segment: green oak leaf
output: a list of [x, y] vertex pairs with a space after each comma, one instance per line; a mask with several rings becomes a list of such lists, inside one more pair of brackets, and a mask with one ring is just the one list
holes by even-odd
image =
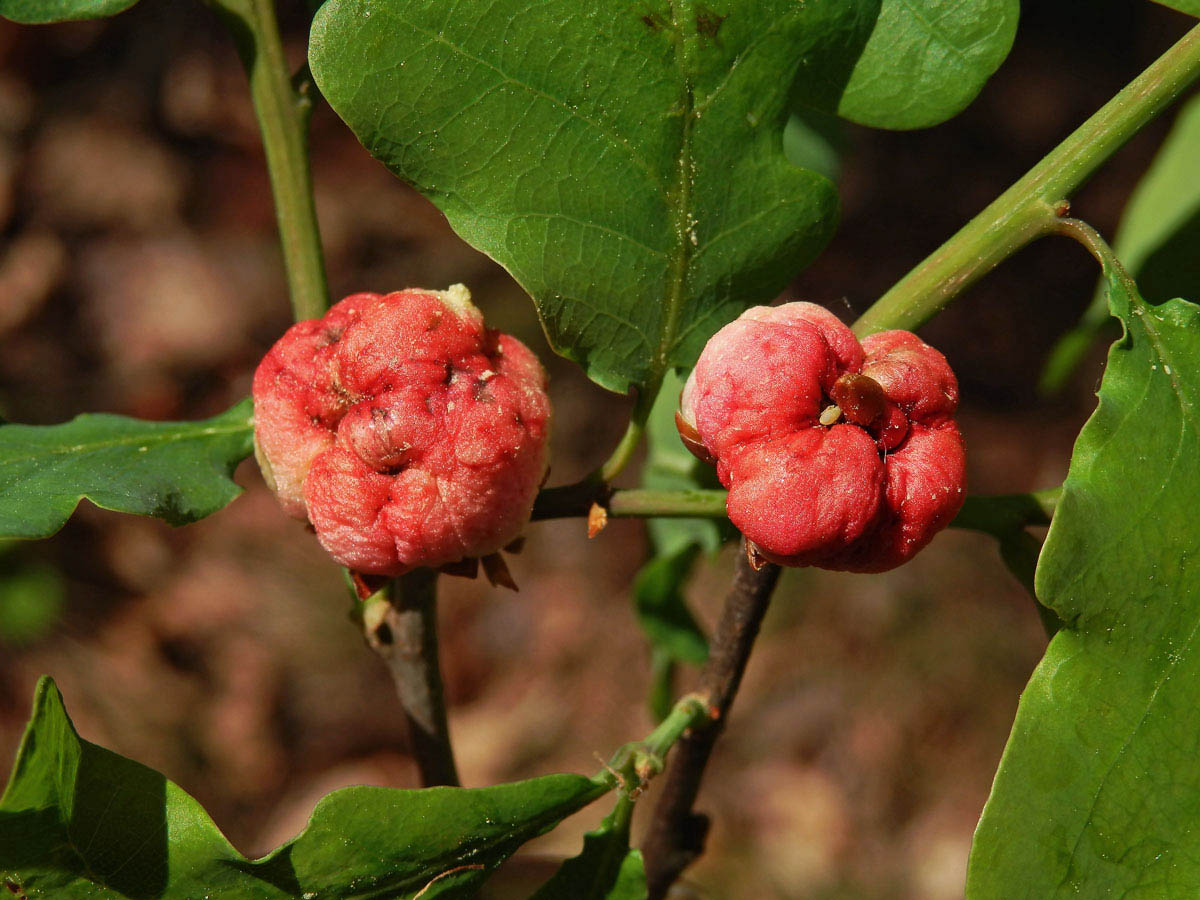
[[[1157, 303], [1179, 296], [1200, 296], [1200, 167], [1195, 163], [1200, 156], [1200, 96], [1195, 97], [1182, 107], [1163, 145], [1131, 195], [1113, 244], [1117, 256], [1134, 276], [1144, 299]], [[1042, 392], [1054, 393], [1060, 390], [1098, 338], [1110, 328], [1106, 280], [1101, 279], [1094, 300], [1077, 325], [1058, 341], [1045, 366], [1040, 385]]]
[[603, 822], [600, 827], [585, 835], [583, 849], [580, 854], [565, 861], [556, 873], [531, 896], [530, 900], [645, 900], [648, 892], [642, 854], [629, 846], [629, 817], [621, 818], [615, 810]]
[[967, 887], [968, 900], [1028, 898], [1187, 897], [1200, 894], [1200, 768], [1195, 764], [1200, 728], [1195, 712], [1200, 699], [1200, 560], [1196, 512], [1200, 489], [1200, 307], [1180, 299], [1153, 306], [1141, 299], [1131, 281], [1106, 266], [1111, 311], [1124, 325], [1125, 334], [1110, 350], [1096, 410], [1081, 432], [1035, 574], [1036, 594], [1063, 621], [1022, 696], [1014, 727], [974, 840]]
[[[534, 299], [550, 343], [606, 388], [655, 387], [668, 369], [690, 367], [709, 336], [746, 306], [774, 296], [829, 241], [837, 215], [837, 193], [826, 177], [788, 162], [781, 137], [790, 112], [799, 102], [836, 109], [848, 82], [855, 87], [847, 103], [860, 118], [919, 115], [896, 110], [895, 89], [924, 95], [931, 82], [960, 94], [965, 82], [977, 86], [1007, 49], [1004, 28], [990, 22], [993, 8], [1015, 9], [1017, 0], [961, 0], [957, 6], [989, 18], [970, 27], [969, 45], [958, 46], [961, 14], [939, 11], [930, 20], [955, 32], [949, 48], [918, 52], [907, 14], [882, 16], [880, 0], [600, 0], [596, 2], [504, 0], [327, 0], [314, 20], [308, 58], [320, 91], [372, 153], [437, 204], [459, 235], [503, 265]], [[915, 104], [924, 113], [952, 114], [962, 102], [932, 98]], [[898, 6], [923, 10], [948, 5], [908, 0]], [[975, 47], [996, 45], [976, 59]]]
[[231, 476], [238, 463], [253, 452], [252, 404], [248, 398], [214, 418], [193, 422], [150, 422], [108, 414], [85, 414], [61, 425], [39, 426], [0, 423], [0, 537], [44, 538], [60, 529], [83, 498], [105, 509], [161, 518], [174, 525], [187, 524], [218, 511], [242, 492]]
[[1019, 15], [1019, 0], [883, 0], [874, 27], [834, 107], [839, 115], [864, 125], [895, 130], [929, 127], [955, 115], [967, 106], [1008, 54], [1014, 39]]
[[527, 841], [606, 792], [607, 785], [580, 775], [555, 775], [481, 789], [435, 788], [414, 791], [355, 786], [330, 793], [318, 803], [305, 831], [269, 855], [253, 861], [236, 853], [195, 800], [156, 771], [78, 738], [52, 680], [43, 677], [37, 688], [33, 717], [24, 736], [9, 784], [0, 800], [0, 879], [15, 895], [33, 900], [299, 900], [382, 900], [386, 898], [469, 898], [496, 866]]
[[24, 24], [46, 24], [58, 22], [84, 20], [109, 17], [124, 11], [136, 4], [137, 0], [0, 0], [0, 17]]

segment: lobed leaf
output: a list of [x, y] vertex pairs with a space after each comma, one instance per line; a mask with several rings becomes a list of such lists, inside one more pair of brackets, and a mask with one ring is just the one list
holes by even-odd
[[907, 129], [927, 127], [948, 119], [966, 107], [1007, 56], [1015, 36], [1019, 12], [1019, 0], [883, 0], [873, 29], [835, 106], [839, 115], [861, 124], [888, 129]]
[[436, 203], [459, 235], [503, 265], [534, 299], [552, 347], [583, 365], [591, 378], [611, 390], [656, 386], [668, 369], [688, 369], [711, 334], [747, 306], [776, 295], [830, 239], [837, 215], [836, 189], [825, 177], [787, 161], [781, 133], [798, 102], [843, 112], [861, 120], [925, 125], [958, 111], [1008, 50], [1017, 0], [720, 0], [606, 0], [582, 4], [568, 0], [328, 0], [314, 19], [309, 64], [324, 95], [371, 152]]
[[968, 900], [1077, 897], [1186, 897], [1200, 892], [1200, 836], [1194, 827], [1200, 802], [1200, 770], [1194, 765], [1200, 737], [1195, 711], [1200, 699], [1200, 557], [1196, 543], [1195, 508], [1200, 492], [1200, 472], [1195, 453], [1200, 441], [1200, 307], [1180, 299], [1149, 306], [1117, 272], [1106, 269], [1111, 311], [1124, 324], [1125, 336], [1111, 347], [1098, 407], [1081, 432], [1035, 575], [1037, 595], [1063, 622], [1027, 687], [971, 852], [967, 890]]
[[0, 424], [0, 538], [44, 538], [60, 529], [83, 498], [105, 509], [160, 518], [175, 526], [193, 522], [221, 509], [239, 495], [242, 489], [231, 479], [235, 466], [253, 452], [252, 404], [248, 398], [216, 417], [198, 422], [150, 422], [108, 414], [86, 414], [56, 426]]
[[480, 883], [519, 846], [606, 792], [607, 785], [580, 775], [555, 775], [481, 789], [433, 788], [415, 791], [356, 786], [331, 793], [318, 803], [305, 831], [269, 855], [253, 861], [237, 853], [194, 799], [155, 771], [79, 738], [67, 715], [58, 690], [48, 677], [38, 684], [33, 713], [0, 805], [0, 880], [18, 897], [78, 900], [196, 900], [329, 900], [473, 897]]

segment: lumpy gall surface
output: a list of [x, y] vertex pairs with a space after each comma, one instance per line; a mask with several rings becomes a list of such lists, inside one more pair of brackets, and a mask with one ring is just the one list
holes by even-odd
[[353, 571], [396, 576], [419, 566], [438, 566], [496, 552], [517, 537], [527, 521], [545, 471], [550, 415], [545, 372], [532, 352], [515, 338], [486, 328], [465, 287], [457, 285], [446, 291], [407, 290], [386, 295], [355, 294], [335, 304], [323, 318], [297, 323], [272, 347], [257, 369], [254, 380], [256, 453], [265, 475], [288, 514], [311, 522], [323, 547]]
[[727, 509], [731, 520], [765, 558], [781, 564], [863, 572], [884, 571], [906, 562], [955, 517], [964, 500], [965, 464], [962, 440], [953, 417], [958, 401], [957, 381], [943, 355], [908, 331], [887, 331], [858, 340], [840, 320], [816, 304], [797, 302], [775, 307], [754, 307], [713, 336], [684, 387], [679, 417], [681, 435], [697, 455], [715, 462], [719, 478], [729, 490]]

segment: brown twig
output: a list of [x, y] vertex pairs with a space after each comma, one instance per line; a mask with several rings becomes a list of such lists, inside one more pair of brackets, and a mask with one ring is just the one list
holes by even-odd
[[542, 489], [537, 496], [532, 512], [531, 519], [535, 521], [551, 519], [587, 516], [593, 504], [607, 505], [612, 489], [598, 479], [586, 478], [580, 482]]
[[364, 628], [368, 643], [386, 663], [392, 675], [408, 723], [413, 752], [424, 786], [459, 785], [449, 734], [439, 661], [436, 622], [436, 572], [420, 568], [393, 581], [388, 599], [380, 600], [364, 611]]
[[650, 900], [661, 900], [682, 871], [702, 853], [709, 826], [708, 817], [692, 810], [705, 768], [740, 684], [752, 647], [780, 574], [779, 566], [768, 563], [755, 571], [746, 554], [739, 554], [735, 576], [713, 639], [709, 658], [701, 674], [700, 695], [705, 697], [714, 717], [711, 726], [686, 733], [678, 743], [643, 846]]

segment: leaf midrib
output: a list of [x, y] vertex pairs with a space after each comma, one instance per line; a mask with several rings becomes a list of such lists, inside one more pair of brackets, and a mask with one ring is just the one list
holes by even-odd
[[[1160, 692], [1183, 657], [1169, 655], [1155, 683], [1140, 716], [1114, 754], [1091, 799], [1091, 804], [1071, 848], [1063, 876], [1056, 888], [1056, 892], [1066, 886], [1084, 836], [1092, 822], [1101, 796], [1113, 773], [1130, 748], [1156, 703]], [[1129, 302], [1130, 321], [1126, 327], [1140, 327], [1147, 339], [1152, 357], [1156, 357], [1165, 370], [1170, 365], [1166, 344], [1155, 325], [1148, 320], [1154, 318], [1151, 308], [1134, 295]], [[1168, 372], [1164, 371], [1179, 406], [1181, 423], [1181, 446], [1189, 425], [1194, 432], [1200, 431], [1200, 425], [1195, 418], [1193, 406], [1185, 396], [1177, 377], [1178, 367]], [[1193, 619], [1191, 627], [1180, 647], [1189, 648], [1200, 631], [1200, 616]], [[1070, 583], [1081, 582], [1087, 567], [1081, 567]], [[1178, 464], [1181, 454], [1177, 452], [1171, 460], [1172, 469]]]
[[[70, 445], [32, 445], [46, 448], [41, 452], [26, 456], [0, 457], [0, 466], [32, 462], [49, 457], [66, 455], [86, 451], [90, 452], [134, 445], [159, 446], [169, 443], [180, 443], [205, 437], [231, 435], [250, 430], [252, 420], [248, 419], [243, 422], [227, 426], [212, 426], [198, 430], [166, 429], [108, 440]], [[38, 427], [17, 425], [3, 427]]]
[[648, 392], [655, 395], [666, 371], [678, 328], [680, 312], [684, 302], [692, 256], [692, 232], [691, 199], [694, 171], [694, 160], [692, 154], [692, 134], [695, 118], [695, 94], [691, 73], [697, 35], [687, 30], [690, 24], [694, 24], [695, 12], [692, 0], [669, 0], [673, 30], [676, 36], [675, 51], [676, 64], [681, 74], [680, 92], [681, 120], [680, 147], [676, 163], [675, 214], [673, 229], [676, 246], [671, 265], [671, 278], [664, 306], [664, 315], [659, 344], [651, 365]]

